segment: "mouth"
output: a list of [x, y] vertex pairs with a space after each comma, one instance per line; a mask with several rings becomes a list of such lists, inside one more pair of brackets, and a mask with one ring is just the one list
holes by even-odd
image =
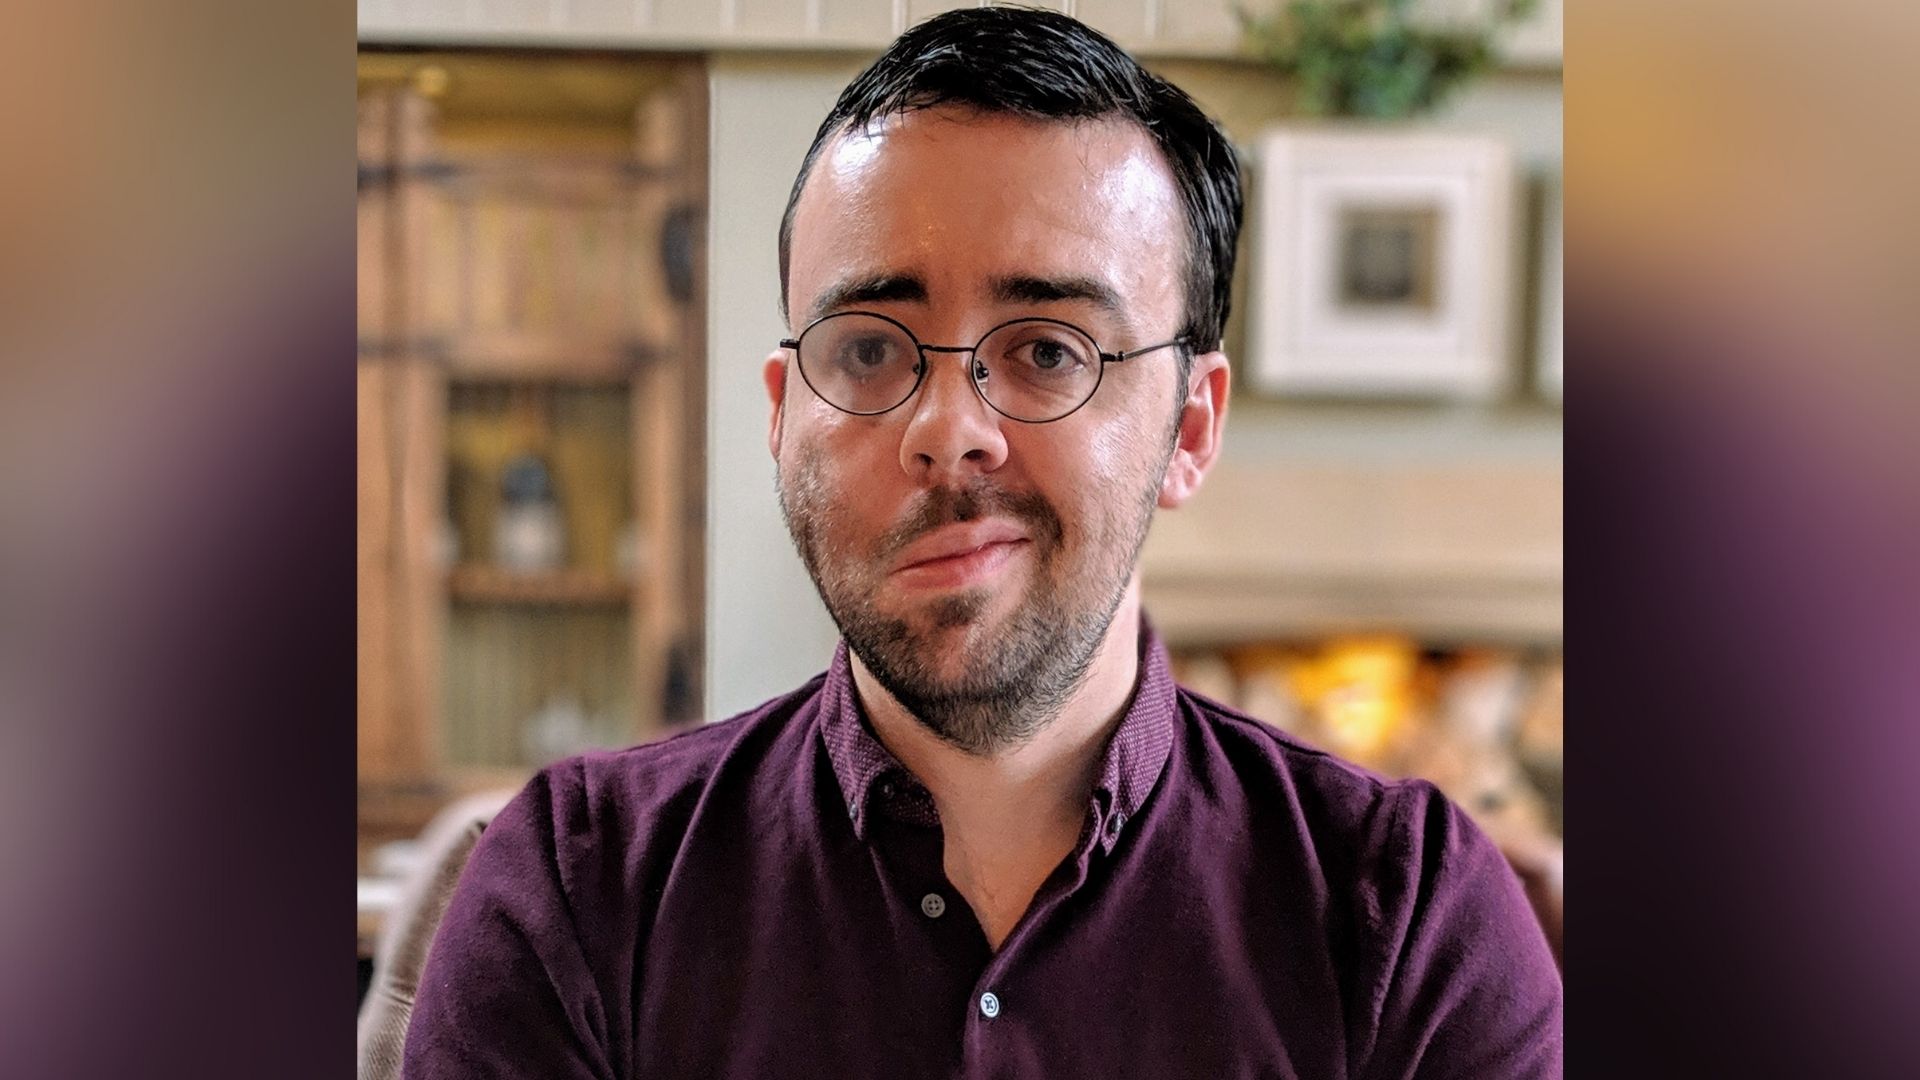
[[953, 588], [981, 584], [995, 576], [1032, 543], [1027, 537], [1009, 525], [990, 523], [982, 525], [951, 526], [937, 530], [910, 545], [902, 554], [890, 576], [898, 583], [913, 588]]

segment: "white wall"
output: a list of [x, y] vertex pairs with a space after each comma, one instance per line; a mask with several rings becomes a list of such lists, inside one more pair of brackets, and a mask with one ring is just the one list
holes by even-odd
[[812, 136], [840, 90], [863, 66], [864, 58], [722, 53], [711, 56], [711, 210], [709, 223], [707, 627], [707, 716], [721, 720], [795, 687], [825, 667], [838, 637], [780, 522], [767, 439], [770, 410], [760, 373], [767, 352], [788, 333], [778, 314], [777, 231], [789, 187]]

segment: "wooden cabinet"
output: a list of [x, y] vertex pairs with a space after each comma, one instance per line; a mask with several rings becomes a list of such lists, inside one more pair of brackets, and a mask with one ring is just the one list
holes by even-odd
[[577, 750], [641, 742], [700, 716], [703, 585], [705, 74], [696, 62], [675, 59], [368, 52], [359, 59], [359, 765], [363, 846], [413, 833], [445, 800], [471, 788], [517, 784], [541, 763]]

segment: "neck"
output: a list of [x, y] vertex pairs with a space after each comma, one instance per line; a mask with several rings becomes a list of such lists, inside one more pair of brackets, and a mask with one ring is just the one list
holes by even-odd
[[949, 836], [957, 829], [1012, 840], [1065, 831], [1077, 833], [1096, 777], [1100, 756], [1132, 693], [1138, 675], [1139, 583], [1135, 574], [1096, 652], [1085, 678], [1057, 714], [1027, 741], [982, 755], [967, 752], [941, 739], [904, 709], [855, 656], [851, 661], [855, 686], [877, 737], [930, 791]]

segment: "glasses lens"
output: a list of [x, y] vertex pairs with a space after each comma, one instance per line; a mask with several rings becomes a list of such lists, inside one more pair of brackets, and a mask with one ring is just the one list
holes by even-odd
[[816, 323], [800, 338], [797, 354], [803, 378], [820, 397], [844, 411], [865, 414], [884, 412], [900, 404], [911, 394], [918, 380], [921, 356], [913, 340], [903, 329], [883, 319], [856, 313], [831, 316]]
[[1102, 364], [1096, 346], [1085, 334], [1065, 324], [1044, 320], [1025, 320], [998, 328], [982, 343], [977, 354], [976, 378], [982, 393], [995, 408], [1012, 417], [1031, 422], [1054, 420], [1075, 410], [1089, 398], [1100, 381]]

